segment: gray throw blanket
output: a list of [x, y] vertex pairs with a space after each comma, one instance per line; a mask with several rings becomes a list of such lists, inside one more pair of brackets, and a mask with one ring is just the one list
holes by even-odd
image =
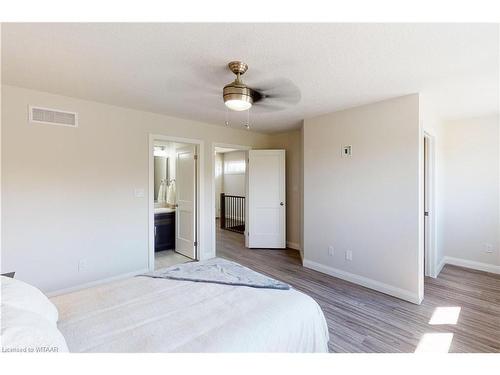
[[220, 258], [212, 258], [212, 259], [196, 262], [191, 262], [173, 266], [155, 271], [139, 275], [149, 277], [198, 282], [215, 283], [220, 284], [261, 288], [288, 290], [291, 287], [287, 284], [268, 277], [262, 274], [256, 272], [237, 263]]

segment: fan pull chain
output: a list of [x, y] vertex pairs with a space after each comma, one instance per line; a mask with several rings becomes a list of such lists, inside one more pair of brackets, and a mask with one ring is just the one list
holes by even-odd
[[245, 127], [248, 131], [250, 128], [250, 109], [248, 109], [247, 112], [247, 120], [245, 126]]
[[228, 127], [229, 127], [230, 123], [229, 122], [229, 113], [228, 113], [229, 111], [227, 107], [226, 106], [225, 117], [225, 126]]

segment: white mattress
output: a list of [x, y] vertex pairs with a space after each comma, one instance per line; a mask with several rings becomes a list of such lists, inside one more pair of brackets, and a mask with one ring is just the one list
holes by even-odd
[[58, 325], [66, 340], [70, 351], [75, 352], [326, 352], [329, 336], [326, 321], [318, 304], [310, 297], [295, 290], [277, 290], [139, 277], [127, 279], [51, 298], [60, 312]]

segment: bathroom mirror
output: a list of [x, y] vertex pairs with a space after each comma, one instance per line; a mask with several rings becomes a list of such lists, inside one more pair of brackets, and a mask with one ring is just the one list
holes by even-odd
[[156, 156], [155, 154], [154, 159], [154, 201], [158, 203], [158, 195], [160, 187], [162, 181], [168, 182], [169, 178], [169, 158], [165, 156]]

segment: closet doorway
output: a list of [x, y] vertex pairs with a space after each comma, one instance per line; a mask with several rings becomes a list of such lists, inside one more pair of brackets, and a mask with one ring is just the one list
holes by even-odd
[[150, 228], [149, 267], [151, 271], [198, 259], [198, 213], [199, 201], [198, 174], [199, 168], [198, 163], [199, 147], [196, 143], [183, 142], [177, 140], [170, 140], [163, 138], [150, 141], [152, 158], [150, 158], [150, 190], [151, 194], [150, 203]]

